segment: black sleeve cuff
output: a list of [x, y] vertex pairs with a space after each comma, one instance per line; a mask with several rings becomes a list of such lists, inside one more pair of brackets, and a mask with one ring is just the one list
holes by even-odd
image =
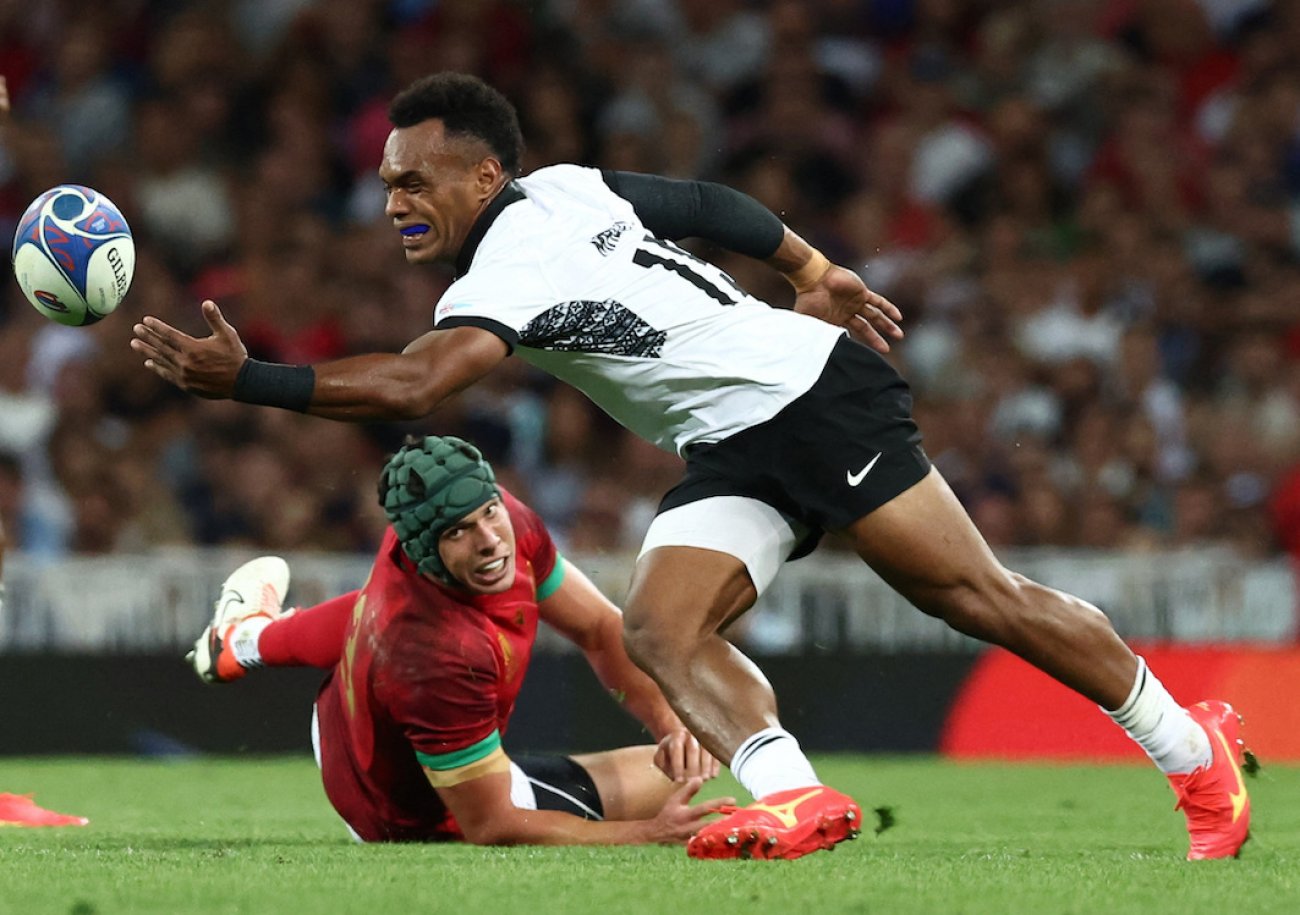
[[503, 323], [487, 317], [471, 316], [447, 317], [436, 324], [435, 329], [440, 330], [463, 326], [477, 327], [498, 336], [507, 346], [511, 355], [519, 342], [519, 335], [516, 331]]

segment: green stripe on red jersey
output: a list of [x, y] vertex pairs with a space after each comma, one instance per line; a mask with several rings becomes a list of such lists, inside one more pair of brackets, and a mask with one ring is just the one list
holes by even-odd
[[560, 587], [564, 579], [565, 559], [557, 553], [556, 560], [552, 570], [545, 580], [537, 585], [535, 599], [540, 602], [553, 595]]
[[424, 766], [436, 771], [447, 771], [470, 765], [488, 756], [500, 748], [501, 741], [498, 729], [493, 731], [488, 736], [466, 748], [449, 753], [434, 755], [416, 751], [417, 760]]

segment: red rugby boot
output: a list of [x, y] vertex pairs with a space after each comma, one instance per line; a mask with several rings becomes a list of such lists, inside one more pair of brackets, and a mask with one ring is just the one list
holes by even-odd
[[849, 797], [824, 785], [772, 793], [746, 807], [725, 809], [728, 815], [701, 828], [688, 842], [687, 853], [691, 858], [708, 859], [756, 858], [763, 859], [794, 859], [821, 849], [830, 849], [839, 842], [858, 837], [862, 817], [860, 807]]
[[1240, 735], [1241, 718], [1228, 703], [1216, 700], [1198, 702], [1187, 709], [1190, 715], [1208, 734], [1212, 750], [1212, 761], [1188, 774], [1168, 775], [1169, 781], [1178, 798], [1176, 808], [1184, 811], [1190, 838], [1189, 860], [1236, 857], [1249, 836], [1250, 804], [1241, 769], [1246, 750]]
[[56, 813], [37, 806], [31, 795], [21, 795], [9, 793], [0, 793], [0, 827], [30, 827], [53, 826], [86, 826], [89, 821], [84, 817]]

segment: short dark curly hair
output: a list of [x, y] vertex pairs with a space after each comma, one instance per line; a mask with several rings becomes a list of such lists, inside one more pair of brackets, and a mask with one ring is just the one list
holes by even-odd
[[485, 143], [510, 175], [518, 174], [524, 143], [515, 108], [500, 92], [479, 78], [468, 74], [453, 72], [441, 72], [417, 79], [393, 99], [388, 110], [388, 118], [395, 128], [410, 127], [430, 119], [441, 119], [448, 133], [477, 138]]

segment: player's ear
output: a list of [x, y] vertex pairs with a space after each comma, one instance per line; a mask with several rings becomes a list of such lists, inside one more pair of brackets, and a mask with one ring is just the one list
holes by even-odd
[[489, 155], [481, 159], [477, 165], [475, 175], [477, 188], [484, 198], [490, 195], [500, 186], [500, 180], [505, 171], [503, 165], [496, 157]]

